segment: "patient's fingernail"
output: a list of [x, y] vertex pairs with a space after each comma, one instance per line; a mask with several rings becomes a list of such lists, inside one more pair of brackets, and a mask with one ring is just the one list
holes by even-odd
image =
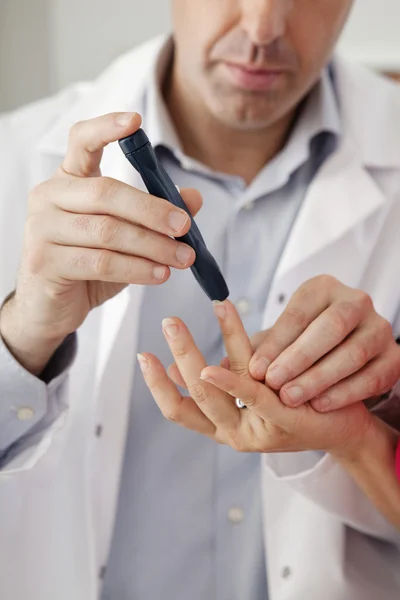
[[298, 386], [294, 386], [287, 389], [285, 389], [285, 394], [289, 399], [291, 404], [294, 406], [301, 404], [301, 402], [304, 396], [304, 393], [302, 388]]
[[200, 376], [200, 378], [203, 382], [204, 381], [211, 383], [214, 383], [215, 380], [210, 376], [206, 373], [205, 374], [203, 370]]
[[149, 367], [149, 362], [146, 357], [141, 354], [137, 354], [137, 358], [142, 372], [144, 374], [148, 371]]
[[253, 359], [253, 360], [251, 364], [251, 368], [254, 372], [256, 376], [261, 378], [265, 378], [267, 370], [270, 364], [270, 361], [264, 357], [260, 357]]
[[220, 319], [222, 319], [225, 317], [226, 313], [226, 309], [223, 303], [222, 303], [218, 301], [213, 301], [214, 312], [216, 316]]
[[288, 380], [288, 374], [286, 370], [281, 367], [274, 365], [268, 369], [266, 377], [267, 381], [271, 384], [277, 387], [283, 386]]
[[162, 321], [162, 324], [163, 330], [168, 337], [172, 338], [172, 339], [177, 337], [179, 331], [179, 327], [178, 326], [173, 319], [167, 318]]

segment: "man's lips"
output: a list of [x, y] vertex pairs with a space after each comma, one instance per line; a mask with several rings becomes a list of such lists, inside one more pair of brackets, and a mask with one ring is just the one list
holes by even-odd
[[234, 85], [248, 91], [266, 91], [277, 86], [287, 70], [283, 68], [261, 68], [252, 66], [242, 65], [234, 63], [224, 62], [222, 66], [227, 76]]

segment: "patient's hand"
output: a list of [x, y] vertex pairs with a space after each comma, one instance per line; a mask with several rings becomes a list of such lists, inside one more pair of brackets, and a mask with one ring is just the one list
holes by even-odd
[[[239, 316], [231, 303], [227, 301], [215, 306], [229, 361], [229, 369], [216, 366], [208, 366], [184, 323], [177, 318], [167, 319], [163, 322], [164, 333], [175, 360], [171, 374], [177, 384], [187, 387], [191, 397], [182, 396], [158, 359], [149, 353], [138, 355], [146, 382], [163, 415], [168, 419], [188, 428], [206, 435], [220, 443], [226, 444], [241, 452], [278, 452], [312, 450], [323, 450], [339, 456], [354, 455], [361, 446], [367, 431], [375, 425], [375, 420], [361, 402], [336, 412], [320, 414], [309, 403], [294, 409], [284, 405], [276, 392], [252, 377], [249, 372], [249, 364], [253, 354], [253, 349]], [[234, 398], [240, 398], [248, 408], [243, 410], [237, 408]]]

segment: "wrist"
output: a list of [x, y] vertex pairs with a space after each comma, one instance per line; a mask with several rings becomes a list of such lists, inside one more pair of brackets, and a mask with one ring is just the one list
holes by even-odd
[[397, 527], [400, 528], [400, 483], [396, 475], [395, 464], [396, 447], [398, 442], [398, 435], [395, 431], [375, 417], [372, 417], [372, 424], [365, 436], [357, 452], [336, 456], [337, 460], [359, 488], [373, 503], [382, 514]]
[[10, 352], [23, 367], [34, 375], [39, 375], [43, 370], [56, 350], [61, 344], [66, 336], [45, 327], [41, 327], [27, 320], [27, 316], [19, 306], [16, 300], [15, 295], [11, 295], [0, 309], [0, 335], [5, 344]]
[[369, 415], [370, 419], [368, 426], [355, 444], [350, 445], [337, 452], [332, 452], [333, 458], [348, 470], [352, 470], [361, 467], [369, 467], [377, 462], [380, 458], [385, 457], [394, 463], [394, 455], [398, 437], [392, 429], [373, 415]]

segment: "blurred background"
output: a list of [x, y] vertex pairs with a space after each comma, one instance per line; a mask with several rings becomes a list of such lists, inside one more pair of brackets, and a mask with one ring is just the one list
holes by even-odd
[[[9, 110], [58, 90], [73, 81], [90, 79], [97, 75], [120, 53], [153, 36], [169, 30], [169, 0], [0, 0], [0, 112]], [[356, 0], [353, 14], [340, 43], [341, 52], [376, 69], [400, 74], [400, 0]]]

